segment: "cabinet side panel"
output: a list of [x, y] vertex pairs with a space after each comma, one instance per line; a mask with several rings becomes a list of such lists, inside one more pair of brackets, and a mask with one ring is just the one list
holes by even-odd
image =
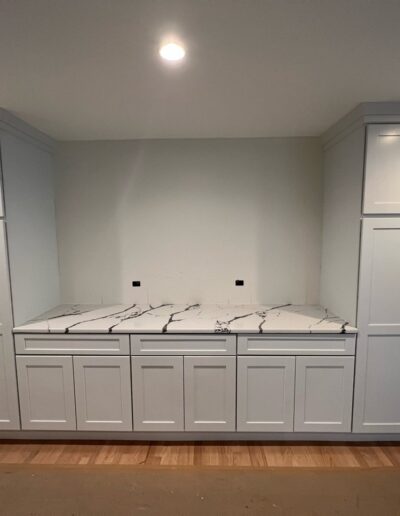
[[324, 151], [324, 202], [323, 225], [321, 278], [321, 304], [329, 308], [332, 312], [345, 319], [351, 324], [356, 324], [359, 251], [360, 239], [360, 223], [362, 196], [365, 131], [364, 127], [360, 127], [333, 146]]
[[0, 132], [2, 168], [4, 183], [5, 213], [7, 225], [11, 283], [15, 326], [22, 323], [60, 303], [59, 292], [58, 257], [55, 220], [53, 163], [51, 154], [37, 146], [8, 133]]

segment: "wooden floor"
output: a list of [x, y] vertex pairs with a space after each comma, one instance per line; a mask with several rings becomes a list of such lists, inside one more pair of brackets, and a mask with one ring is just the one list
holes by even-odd
[[288, 467], [351, 468], [400, 467], [400, 444], [339, 444], [291, 443], [287, 444], [261, 443], [147, 443], [71, 443], [49, 442], [44, 443], [4, 442], [0, 443], [0, 464], [11, 464], [110, 465], [114, 464], [134, 465], [143, 467], [156, 465], [169, 466], [206, 466], [257, 467]]

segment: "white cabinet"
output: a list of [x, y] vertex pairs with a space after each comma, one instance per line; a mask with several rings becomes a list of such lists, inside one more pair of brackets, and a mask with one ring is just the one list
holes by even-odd
[[374, 124], [367, 127], [367, 139], [365, 173], [364, 213], [369, 214], [400, 214], [400, 124]]
[[13, 356], [12, 351], [5, 348], [4, 341], [2, 334], [2, 325], [0, 325], [0, 430], [13, 429], [19, 429], [18, 403], [16, 393], [15, 360]]
[[354, 431], [368, 433], [400, 433], [400, 335], [370, 335], [363, 337], [360, 341], [360, 354], [357, 362], [354, 416]]
[[307, 357], [296, 357], [295, 419], [294, 430], [302, 432], [351, 432], [351, 420], [353, 391], [354, 357]]
[[73, 358], [74, 366], [77, 424], [77, 430], [98, 430], [127, 431], [132, 430], [132, 411], [131, 396], [130, 363], [129, 357], [107, 356], [77, 356]]
[[132, 381], [134, 430], [157, 431], [178, 431], [184, 429], [183, 377], [183, 356], [138, 356], [132, 358]]
[[399, 377], [400, 365], [400, 218], [371, 218], [363, 221], [358, 316], [360, 330], [358, 338], [355, 389], [354, 420], [353, 430], [357, 432], [374, 433], [400, 433], [400, 381]]
[[255, 357], [238, 357], [237, 398], [237, 431], [269, 432], [282, 431], [288, 432], [293, 431], [294, 403], [295, 357], [263, 356]]
[[10, 430], [19, 429], [20, 425], [19, 420], [18, 398], [16, 372], [12, 330], [13, 322], [11, 296], [8, 267], [8, 260], [6, 242], [6, 235], [5, 222], [0, 219], [0, 324], [0, 426], [0, 430]]
[[236, 358], [220, 356], [189, 356], [184, 358], [185, 412], [185, 431], [235, 431], [236, 400]]
[[20, 402], [22, 429], [33, 430], [76, 430], [74, 388], [72, 356], [17, 356], [17, 366]]

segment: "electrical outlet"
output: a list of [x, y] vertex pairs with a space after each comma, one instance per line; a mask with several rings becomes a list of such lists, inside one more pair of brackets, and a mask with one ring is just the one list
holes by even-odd
[[139, 287], [141, 286], [141, 282], [136, 280], [135, 280], [133, 281], [132, 282], [132, 287]]
[[236, 280], [235, 283], [236, 286], [244, 286], [244, 280]]

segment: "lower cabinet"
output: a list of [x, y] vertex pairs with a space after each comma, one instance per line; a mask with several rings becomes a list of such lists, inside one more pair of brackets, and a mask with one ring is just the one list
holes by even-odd
[[184, 360], [184, 382], [185, 404], [185, 431], [235, 431], [236, 401], [236, 357], [232, 356], [227, 357], [221, 356], [186, 356]]
[[236, 414], [236, 356], [134, 356], [132, 360], [132, 382], [134, 430], [153, 431], [234, 431]]
[[130, 360], [128, 356], [77, 356], [73, 357], [74, 367], [75, 391], [76, 404], [77, 430], [96, 430], [127, 431], [132, 430], [132, 414], [130, 368]]
[[354, 418], [353, 431], [367, 433], [400, 433], [400, 401], [399, 397], [400, 389], [400, 335], [362, 335], [359, 340], [356, 372]]
[[132, 358], [132, 381], [133, 403], [134, 430], [147, 431], [184, 431], [183, 366], [183, 356], [137, 356]]
[[258, 356], [246, 357], [238, 357], [237, 431], [277, 432], [282, 431], [289, 432], [293, 431], [295, 379], [295, 357]]
[[278, 357], [274, 356], [238, 357], [238, 404], [237, 427], [238, 431], [266, 432], [271, 431], [324, 432], [351, 432], [351, 420], [353, 393], [354, 357], [317, 356]]
[[131, 390], [129, 357], [113, 356], [25, 356], [17, 356], [17, 364], [22, 430], [104, 430], [123, 431], [132, 430]]
[[17, 356], [17, 368], [19, 391], [22, 429], [29, 430], [76, 430], [75, 402], [73, 372], [73, 360], [71, 356]]
[[330, 357], [317, 356], [313, 357], [296, 357], [295, 419], [294, 430], [301, 432], [351, 432], [351, 424], [353, 393], [354, 357]]

